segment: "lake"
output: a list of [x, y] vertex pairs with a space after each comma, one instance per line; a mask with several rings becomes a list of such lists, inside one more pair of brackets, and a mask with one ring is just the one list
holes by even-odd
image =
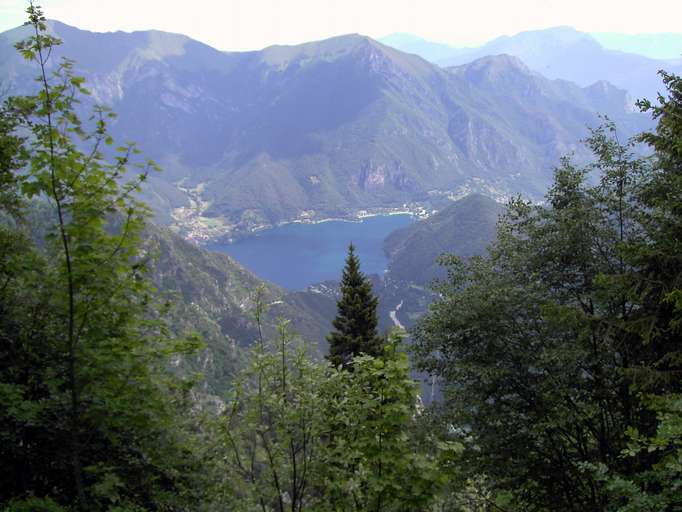
[[260, 277], [292, 290], [303, 289], [312, 284], [331, 279], [339, 281], [350, 241], [356, 246], [362, 270], [365, 274], [383, 274], [388, 263], [382, 247], [384, 238], [393, 231], [414, 222], [414, 217], [408, 214], [367, 217], [360, 222], [330, 221], [313, 224], [294, 223], [266, 230], [230, 244], [210, 244], [207, 249], [227, 253]]

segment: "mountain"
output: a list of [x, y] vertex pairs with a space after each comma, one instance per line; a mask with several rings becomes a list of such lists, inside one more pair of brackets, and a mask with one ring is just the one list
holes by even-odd
[[224, 393], [243, 360], [244, 349], [255, 343], [259, 335], [254, 318], [256, 293], [260, 289], [267, 308], [263, 321], [264, 337], [274, 339], [278, 318], [288, 318], [293, 330], [314, 347], [319, 354], [326, 350], [325, 337], [330, 329], [336, 306], [334, 299], [323, 295], [315, 297], [315, 301], [306, 300], [297, 293], [288, 293], [274, 285], [263, 281], [242, 267], [227, 255], [211, 252], [186, 241], [166, 228], [150, 225], [147, 231], [146, 242], [157, 256], [152, 266], [151, 276], [155, 287], [174, 304], [170, 311], [170, 323], [175, 333], [198, 332], [205, 344], [205, 349], [195, 357], [178, 363], [185, 368], [201, 372], [205, 378], [202, 383], [205, 392], [216, 394]]
[[[50, 30], [64, 41], [54, 56], [67, 55], [77, 61], [77, 71], [85, 75], [94, 100], [109, 104], [119, 115], [111, 129], [117, 140], [136, 140], [145, 154], [157, 160], [165, 171], [154, 179], [147, 200], [154, 206], [159, 220], [181, 226], [186, 237], [198, 239], [224, 235], [301, 218], [312, 219], [349, 216], [370, 208], [395, 208], [476, 190], [497, 197], [517, 193], [540, 197], [551, 178], [551, 168], [563, 154], [573, 151], [585, 157], [578, 143], [598, 121], [595, 112], [606, 113], [622, 125], [626, 136], [649, 124], [644, 116], [631, 114], [626, 93], [606, 83], [583, 88], [565, 82], [548, 80], [507, 55], [490, 57], [457, 68], [445, 69], [357, 34], [294, 46], [277, 46], [254, 52], [224, 53], [181, 35], [153, 31], [128, 33], [92, 33], [50, 21]], [[10, 45], [27, 34], [24, 27], [0, 34], [0, 68], [12, 93], [29, 89], [35, 72]]]
[[456, 201], [447, 207], [430, 217], [412, 224], [405, 228], [395, 231], [384, 240], [384, 247], [389, 259], [389, 276], [391, 280], [407, 281], [423, 285], [427, 285], [436, 278], [444, 277], [443, 269], [438, 265], [438, 259], [441, 254], [453, 254], [465, 258], [484, 254], [487, 246], [495, 239], [497, 220], [504, 211], [504, 206], [485, 196], [478, 194], [472, 194]]
[[606, 32], [590, 33], [590, 35], [605, 48], [618, 51], [642, 55], [654, 59], [680, 59], [682, 56], [682, 33], [629, 34], [614, 33]]
[[[320, 357], [327, 351], [326, 336], [332, 327], [331, 323], [336, 313], [336, 297], [333, 293], [289, 292], [256, 276], [226, 254], [210, 251], [187, 241], [166, 227], [148, 223], [142, 236], [146, 254], [150, 254], [149, 277], [161, 300], [170, 305], [166, 317], [172, 333], [179, 337], [193, 332], [199, 335], [205, 346], [197, 355], [173, 362], [183, 372], [200, 372], [204, 377], [201, 382], [202, 397], [209, 395], [221, 397], [228, 390], [237, 371], [242, 368], [246, 352], [259, 338], [259, 330], [254, 317], [257, 295], [260, 291], [265, 310], [262, 319], [263, 335], [266, 341], [274, 342], [280, 319], [287, 319], [292, 330], [310, 345], [312, 353]], [[37, 200], [27, 204], [25, 222], [38, 247], [43, 250], [49, 227], [54, 223], [55, 213], [47, 202]], [[0, 224], [8, 223], [8, 218], [0, 215]]]
[[[501, 36], [477, 48], [451, 48], [450, 53], [444, 56], [446, 47], [441, 46], [437, 57], [433, 59], [428, 40], [416, 45], [409, 45], [409, 37], [395, 38], [389, 43], [402, 50], [414, 52], [444, 67], [466, 64], [487, 56], [506, 54], [520, 58], [529, 68], [551, 79], [561, 79], [570, 81], [582, 86], [588, 86], [600, 81], [606, 81], [628, 92], [633, 100], [644, 97], [654, 99], [657, 92], [663, 90], [662, 82], [657, 76], [658, 70], [663, 69], [678, 73], [682, 72], [682, 62], [680, 58], [682, 36], [669, 34], [642, 36], [640, 40], [635, 36], [626, 36], [615, 34], [590, 34], [578, 31], [570, 27], [553, 27], [547, 29], [523, 32], [512, 36]], [[651, 57], [662, 53], [674, 56], [666, 60]], [[679, 48], [678, 55], [674, 54], [673, 48]], [[653, 48], [646, 52], [645, 47]]]
[[570, 27], [556, 27], [543, 30], [523, 32], [513, 36], [502, 36], [474, 50], [442, 60], [442, 65], [459, 65], [483, 56], [504, 53], [518, 57], [532, 69], [547, 77], [568, 80], [582, 86], [587, 86], [599, 81], [605, 80], [620, 88], [627, 90], [633, 98], [655, 98], [657, 92], [663, 90], [662, 82], [656, 74], [659, 69], [665, 68], [670, 71], [679, 71], [682, 67], [679, 63], [657, 60], [634, 54], [605, 49], [598, 41], [588, 34], [580, 32]]

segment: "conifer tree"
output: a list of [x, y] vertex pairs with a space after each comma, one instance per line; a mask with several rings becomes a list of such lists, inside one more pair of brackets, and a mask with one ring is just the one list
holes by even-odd
[[371, 284], [360, 270], [360, 263], [352, 243], [350, 243], [344, 269], [342, 274], [341, 289], [342, 296], [337, 305], [337, 315], [333, 322], [334, 330], [327, 337], [330, 347], [328, 359], [336, 366], [342, 365], [347, 368], [354, 357], [360, 354], [365, 354], [373, 356], [380, 356], [383, 348], [383, 339], [377, 335], [377, 315], [376, 311], [378, 300], [372, 293]]

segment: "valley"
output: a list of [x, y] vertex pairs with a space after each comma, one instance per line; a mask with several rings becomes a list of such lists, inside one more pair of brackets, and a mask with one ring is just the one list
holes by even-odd
[[[350, 240], [358, 244], [364, 271], [372, 277], [380, 300], [380, 326], [385, 330], [397, 323], [410, 327], [434, 298], [430, 289], [433, 279], [445, 276], [436, 261], [443, 252], [468, 258], [481, 253], [493, 238], [501, 205], [517, 194], [540, 201], [562, 154], [573, 153], [577, 163], [590, 159], [581, 141], [605, 114], [618, 123], [623, 138], [650, 126], [650, 119], [634, 111], [629, 93], [604, 81], [571, 83], [560, 73], [544, 76], [536, 63], [521, 51], [538, 40], [561, 44], [569, 52], [589, 39], [568, 30], [552, 30], [503, 39], [442, 66], [401, 50], [401, 38], [380, 42], [356, 33], [293, 46], [274, 46], [251, 52], [222, 52], [183, 35], [154, 31], [102, 33], [84, 31], [57, 21], [48, 21], [48, 31], [64, 41], [55, 51], [55, 58], [68, 54], [91, 88], [93, 102], [106, 102], [119, 113], [110, 126], [116, 138], [138, 141], [140, 148], [159, 163], [164, 172], [151, 176], [141, 196], [154, 210], [155, 220], [190, 243], [234, 256], [228, 266], [242, 265], [253, 273], [248, 288], [254, 290], [256, 281], [284, 289], [274, 294], [309, 309], [315, 302], [335, 303], [344, 250]], [[0, 65], [9, 93], [27, 93], [34, 70], [17, 56], [11, 44], [27, 34], [23, 27], [0, 34]], [[320, 319], [305, 311], [304, 332], [325, 347], [324, 331], [334, 312], [325, 305]], [[207, 311], [220, 311], [224, 307], [210, 302], [227, 300], [250, 305], [239, 290], [227, 288], [207, 301]], [[253, 327], [229, 334], [231, 343], [247, 346], [253, 342]], [[249, 305], [234, 311], [236, 325], [248, 326]], [[621, 65], [621, 61], [606, 50], [600, 53], [608, 70]]]
[[[57, 21], [48, 21], [49, 32], [64, 41], [53, 57], [70, 56], [92, 91], [92, 101], [106, 103], [119, 114], [110, 126], [117, 139], [137, 141], [141, 149], [164, 169], [150, 179], [143, 197], [155, 211], [157, 222], [174, 227], [182, 235], [198, 243], [225, 240], [286, 223], [358, 218], [364, 214], [441, 210], [444, 199], [479, 192], [502, 200], [518, 193], [539, 200], [552, 178], [552, 168], [562, 155], [573, 152], [580, 162], [590, 157], [580, 142], [600, 121], [598, 115], [605, 114], [617, 122], [624, 138], [650, 125], [650, 119], [634, 111], [628, 92], [605, 82], [575, 84], [564, 80], [546, 78], [515, 56], [480, 53], [456, 67], [442, 67], [355, 33], [293, 46], [274, 46], [251, 52], [222, 52], [182, 35], [153, 31], [102, 33], [84, 31]], [[11, 44], [25, 35], [24, 27], [0, 35], [0, 67], [9, 93], [29, 92], [34, 70], [17, 55]]]
[[[593, 32], [548, 22], [574, 20], [581, 7], [525, 1], [436, 6], [390, 4], [316, 1], [302, 9], [297, 2], [162, 3], [100, 0], [86, 28], [76, 28], [93, 3], [64, 0], [50, 5], [73, 24], [46, 18], [40, 6], [28, 1], [24, 26], [0, 22], [0, 118], [0, 459], [1, 512], [403, 512], [665, 512], [682, 508], [682, 352], [679, 345], [682, 322], [682, 89], [681, 35], [661, 32], [663, 16], [650, 17], [658, 33]], [[429, 19], [449, 31], [507, 34], [470, 47], [436, 43], [400, 31], [382, 39], [352, 32], [358, 28], [422, 26]], [[593, 2], [583, 21], [623, 22], [623, 8], [600, 13]], [[219, 35], [201, 43], [206, 27], [215, 22]], [[230, 35], [240, 51], [222, 51]], [[309, 19], [320, 5], [326, 21]], [[648, 27], [639, 9], [635, 26]]]
[[[224, 52], [182, 35], [156, 31], [101, 33], [85, 31], [56, 21], [47, 21], [47, 31], [63, 40], [53, 56], [69, 55], [93, 92], [90, 102], [106, 102], [119, 114], [109, 125], [117, 139], [138, 141], [141, 150], [160, 164], [164, 172], [151, 176], [141, 196], [155, 212], [155, 222], [181, 237], [164, 245], [163, 258], [181, 239], [200, 247], [201, 260], [175, 264], [183, 287], [183, 303], [195, 295], [205, 301], [203, 332], [217, 342], [225, 334], [232, 346], [250, 346], [255, 332], [249, 316], [254, 301], [243, 293], [264, 284], [277, 311], [287, 306], [303, 331], [325, 350], [325, 330], [331, 321], [346, 245], [353, 240], [380, 299], [379, 322], [383, 330], [399, 324], [410, 328], [433, 300], [432, 281], [445, 275], [436, 260], [445, 252], [468, 258], [485, 252], [505, 203], [516, 194], [540, 201], [561, 156], [572, 152], [577, 163], [587, 162], [590, 154], [580, 142], [607, 115], [617, 123], [624, 138], [650, 126], [651, 120], [633, 110], [631, 94], [609, 83], [575, 78], [578, 84], [569, 82], [572, 61], [548, 77], [523, 51], [542, 40], [570, 51], [599, 43], [568, 29], [549, 30], [496, 41], [475, 51], [441, 54], [439, 60], [453, 59], [443, 66], [402, 50], [404, 38], [387, 39], [386, 44], [354, 33], [293, 46], [273, 46], [251, 52]], [[34, 68], [18, 57], [11, 45], [27, 33], [22, 27], [0, 34], [0, 67], [8, 93], [28, 93]], [[209, 295], [185, 281], [186, 263], [201, 275], [242, 276]], [[599, 49], [606, 70], [621, 66], [624, 58]], [[210, 250], [232, 255], [216, 271]], [[162, 281], [161, 289], [175, 289], [175, 281]]]
[[412, 214], [366, 216], [356, 221], [331, 220], [312, 223], [292, 223], [264, 230], [231, 243], [216, 243], [205, 245], [208, 250], [227, 253], [259, 276], [290, 290], [302, 290], [319, 282], [339, 279], [347, 247], [352, 242], [357, 248], [365, 273], [383, 276], [388, 264], [383, 248], [383, 240], [391, 233], [414, 222]]
[[[192, 189], [185, 188], [182, 183], [176, 183], [177, 188], [187, 196], [187, 206], [181, 206], [172, 210], [169, 226], [172, 230], [195, 244], [202, 245], [230, 244], [261, 232], [268, 231], [291, 224], [317, 224], [329, 222], [361, 222], [367, 218], [400, 215], [407, 215], [420, 219], [426, 218], [436, 210], [432, 209], [434, 204], [439, 204], [443, 201], [433, 201], [408, 203], [395, 207], [360, 209], [353, 210], [343, 213], [337, 217], [325, 217], [313, 210], [303, 210], [294, 220], [283, 220], [275, 225], [260, 223], [256, 221], [239, 225], [229, 224], [213, 217], [207, 217], [203, 215], [210, 204], [200, 198], [205, 184], [200, 184]], [[433, 191], [433, 196], [453, 198], [451, 194]]]

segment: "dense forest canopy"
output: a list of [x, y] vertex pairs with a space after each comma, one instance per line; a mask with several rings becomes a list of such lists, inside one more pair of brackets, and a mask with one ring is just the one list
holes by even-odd
[[[657, 130], [621, 145], [611, 123], [595, 130], [587, 141], [596, 161], [588, 167], [575, 167], [567, 157], [558, 168], [544, 205], [534, 205], [521, 199], [512, 201], [488, 256], [463, 262], [455, 258], [448, 262], [449, 276], [439, 287], [440, 298], [414, 330], [417, 365], [442, 378], [447, 398], [438, 411], [468, 447], [463, 456], [464, 477], [485, 476], [490, 489], [500, 493], [514, 510], [676, 510], [680, 505], [680, 403], [682, 356], [680, 352], [681, 274], [682, 125], [681, 121], [682, 79], [663, 73], [669, 96], [660, 98], [657, 106], [645, 100], [638, 105], [658, 120]], [[644, 142], [654, 150], [653, 158], [635, 157], [634, 145]], [[591, 185], [590, 174], [600, 179]]]
[[[383, 337], [377, 330], [377, 300], [351, 245], [343, 274], [329, 361], [314, 358], [315, 340], [302, 340], [282, 318], [274, 335], [263, 327], [271, 304], [264, 289], [253, 289], [253, 346], [220, 398], [209, 402], [198, 385], [202, 378], [179, 364], [202, 347], [186, 317], [179, 332], [165, 295], [150, 284], [155, 259], [144, 239], [150, 212], [137, 195], [156, 163], [142, 158], [134, 145], [116, 146], [108, 130], [114, 114], [100, 106], [81, 119], [87, 87], [68, 59], [48, 68], [52, 49], [61, 42], [47, 33], [43, 12], [31, 3], [28, 12], [32, 36], [16, 45], [19, 52], [37, 66], [39, 91], [35, 95], [9, 97], [0, 110], [0, 424], [0, 510], [5, 511], [371, 511], [670, 511], [682, 509], [682, 285], [682, 78], [661, 72], [667, 91], [656, 102], [640, 101], [637, 106], [656, 120], [656, 130], [620, 142], [613, 122], [593, 130], [585, 143], [595, 158], [587, 167], [562, 158], [542, 205], [519, 198], [510, 201], [487, 256], [441, 258], [449, 275], [436, 286], [437, 299], [411, 333], [413, 364], [441, 380], [444, 400], [427, 408], [421, 404], [401, 330]], [[647, 145], [652, 156], [642, 157], [637, 145]]]

